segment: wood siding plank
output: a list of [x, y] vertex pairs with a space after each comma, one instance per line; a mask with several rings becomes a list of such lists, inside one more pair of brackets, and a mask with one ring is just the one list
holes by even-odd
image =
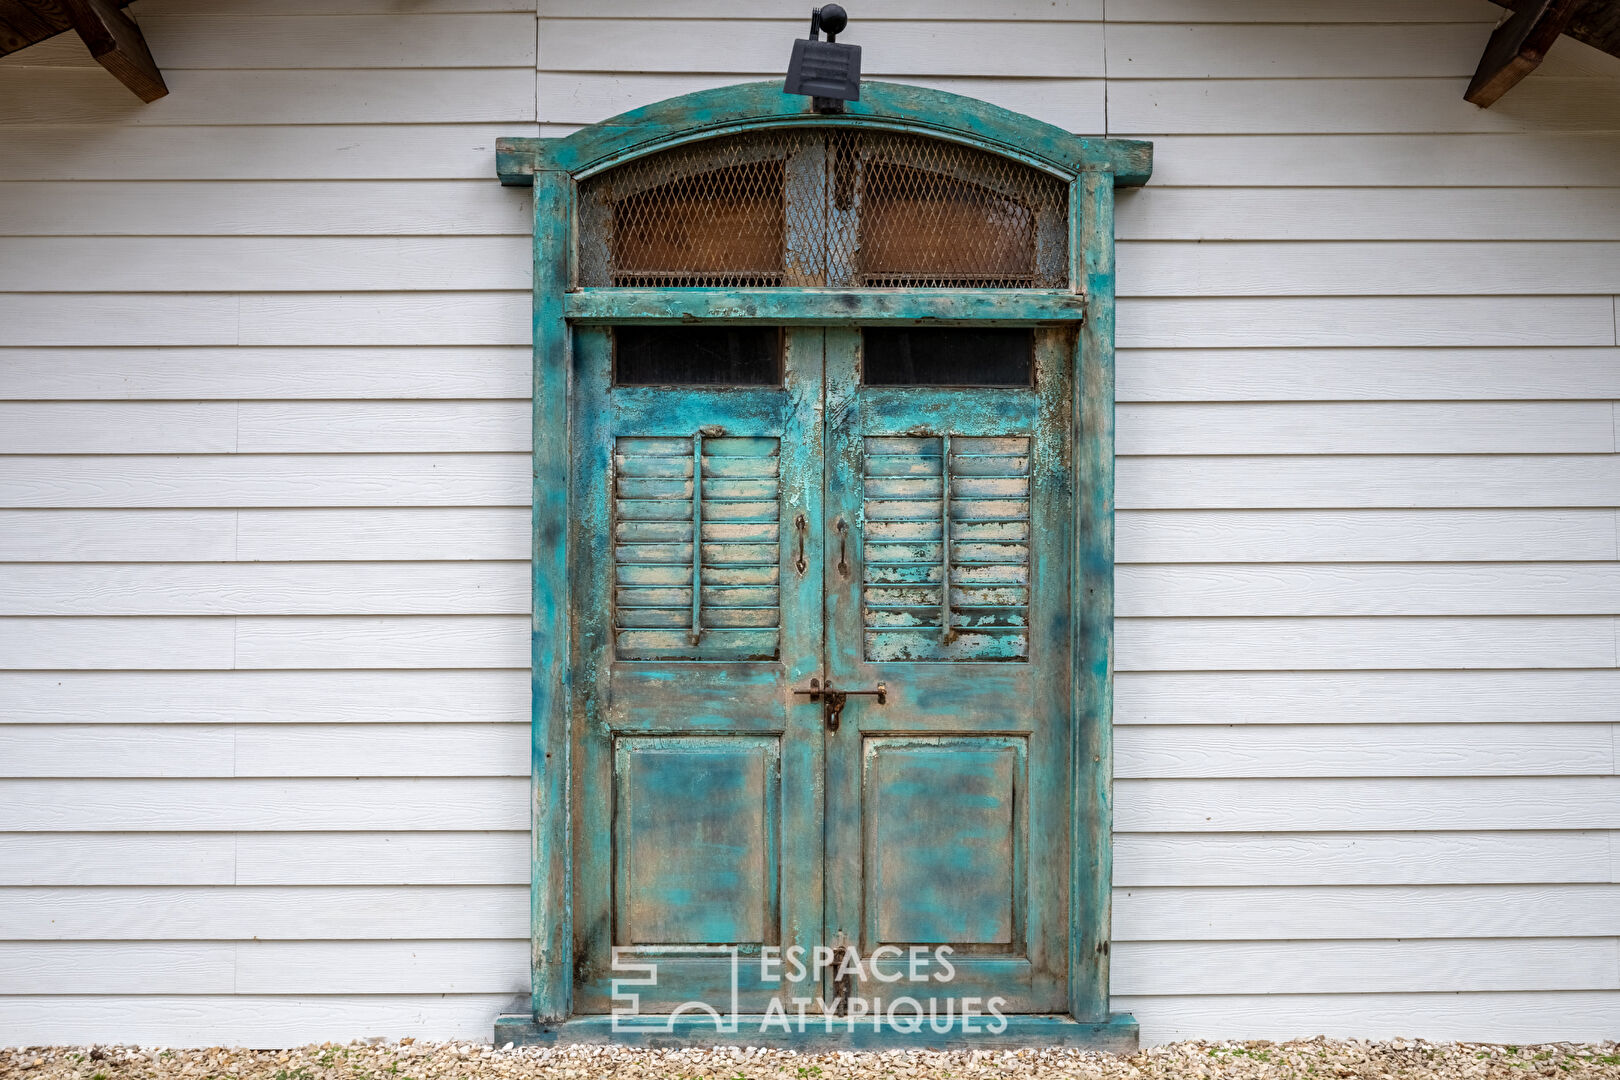
[[1146, 563], [1498, 562], [1614, 561], [1620, 540], [1615, 513], [1605, 507], [1577, 510], [1361, 510], [1339, 511], [1281, 510], [1149, 510], [1121, 512], [1116, 519], [1118, 560], [1121, 564]]
[[1607, 852], [1615, 834], [1601, 830], [1566, 832], [1477, 832], [1264, 834], [1122, 834], [1115, 839], [1116, 884], [1122, 887], [1157, 886], [1394, 885], [1607, 883], [1616, 881]]
[[68, 724], [79, 723], [433, 723], [466, 721], [469, 717], [521, 718], [528, 708], [529, 676], [527, 664], [505, 669], [460, 670], [112, 671], [81, 671], [69, 680], [49, 672], [16, 672], [0, 675], [0, 704], [8, 723]]
[[229, 346], [196, 348], [130, 347], [0, 348], [0, 399], [46, 400], [231, 399], [455, 399], [526, 398], [529, 392], [530, 349], [526, 346], [434, 347], [387, 348], [364, 345], [350, 348]]
[[[1160, 134], [1156, 137], [1155, 186], [1299, 188], [1304, 187], [1384, 187], [1395, 177], [1404, 186], [1458, 188], [1539, 187], [1613, 187], [1620, 154], [1620, 136], [1549, 132], [1532, 125], [1520, 133], [1330, 134]], [[1439, 89], [1441, 82], [1430, 93], [1448, 93], [1441, 108], [1462, 107], [1460, 84], [1451, 84], [1454, 94]], [[1278, 84], [1264, 84], [1275, 94]]]
[[1108, 84], [1109, 133], [1134, 137], [1168, 134], [1224, 133], [1311, 134], [1586, 132], [1610, 134], [1620, 130], [1620, 82], [1545, 76], [1522, 83], [1503, 109], [1479, 109], [1462, 100], [1452, 79], [1300, 79], [1289, 82], [1287, 94], [1279, 94], [1277, 80], [1248, 78], [1212, 80], [1114, 81]]
[[[534, 72], [525, 68], [382, 70], [207, 71], [175, 69], [164, 62], [163, 73], [171, 94], [149, 105], [131, 100], [127, 90], [95, 79], [95, 69], [0, 69], [0, 127], [9, 141], [15, 129], [99, 125], [115, 119], [122, 128], [171, 127], [206, 129], [213, 126], [419, 124], [523, 124], [535, 121]], [[305, 43], [325, 40], [324, 35], [311, 34]]]
[[1120, 618], [1116, 626], [1116, 664], [1120, 671], [1174, 670], [1383, 669], [1579, 668], [1612, 667], [1616, 662], [1616, 619], [1612, 616], [1569, 616], [1565, 617], [1155, 618]]
[[487, 124], [374, 124], [258, 126], [154, 127], [116, 123], [15, 127], [6, 129], [7, 154], [0, 158], [0, 180], [98, 180], [114, 174], [125, 180], [488, 179], [495, 138], [538, 133], [532, 125], [514, 122]]
[[[373, 235], [528, 236], [527, 200], [522, 192], [476, 179], [459, 180], [329, 181], [154, 181], [142, 184], [87, 180], [68, 183], [9, 181], [0, 186], [0, 236], [114, 236], [206, 235], [274, 236]], [[1558, 218], [1552, 207], [1546, 218]]]
[[1119, 567], [1117, 574], [1118, 612], [1121, 617], [1351, 616], [1564, 615], [1609, 615], [1620, 611], [1620, 565], [1609, 563], [1514, 563], [1383, 565], [1239, 566], [1191, 565]]
[[11, 458], [8, 474], [0, 477], [0, 505], [15, 507], [296, 507], [346, 507], [382, 501], [397, 505], [523, 505], [528, 501], [527, 454], [461, 454], [443, 455], [375, 454], [311, 455], [77, 456], [19, 456]]
[[50, 833], [10, 834], [0, 841], [0, 884], [32, 886], [237, 885], [519, 885], [528, 881], [528, 835], [521, 831], [439, 832], [379, 832], [351, 833]]
[[201, 820], [221, 830], [305, 831], [518, 829], [527, 824], [527, 779], [496, 778], [94, 779], [2, 780], [0, 786], [6, 797], [0, 818], [6, 832], [102, 831], [113, 820], [133, 831], [193, 831]]
[[165, 562], [174, 561], [223, 562], [235, 559], [237, 548], [237, 514], [233, 511], [128, 511], [120, 510], [78, 511], [54, 509], [0, 511], [0, 562]]
[[[1232, 941], [1418, 939], [1613, 938], [1620, 921], [1620, 885], [1575, 885], [1287, 888], [1178, 888], [1115, 890], [1116, 941], [1164, 941], [1189, 933], [1202, 941]], [[1612, 960], [1610, 951], [1599, 941], [1599, 953]]]
[[1612, 405], [1606, 401], [1582, 402], [1393, 402], [1341, 403], [1291, 402], [1284, 404], [1246, 403], [1128, 403], [1118, 408], [1118, 452], [1123, 455], [1322, 454], [1612, 453], [1616, 448]]
[[1397, 742], [1386, 725], [1244, 725], [1240, 722], [1230, 726], [1189, 729], [1183, 726], [1121, 726], [1116, 736], [1116, 775], [1120, 778], [1534, 776], [1601, 776], [1617, 774], [1613, 724], [1564, 724], [1554, 723], [1470, 725], [1446, 724], [1403, 726]]
[[528, 507], [391, 508], [311, 510], [242, 510], [237, 517], [237, 557], [275, 561], [374, 559], [378, 560], [469, 559], [524, 560], [530, 553]]
[[[1478, 22], [1435, 22], [1422, 25], [1381, 22], [1353, 25], [1328, 23], [1283, 25], [1245, 22], [1218, 23], [1207, 8], [1184, 26], [1155, 22], [1111, 21], [1106, 28], [1110, 79], [1229, 79], [1262, 76], [1269, 79], [1465, 78], [1473, 72], [1480, 51]], [[1121, 18], [1118, 12], [1110, 12], [1111, 20]]]
[[1279, 457], [1235, 456], [1214, 458], [1158, 457], [1121, 458], [1118, 465], [1119, 506], [1129, 509], [1269, 508], [1286, 509], [1497, 507], [1605, 507], [1620, 504], [1620, 459], [1613, 454], [1549, 455], [1471, 455], [1445, 456]]
[[1122, 298], [1117, 309], [1121, 348], [1401, 346], [1615, 346], [1613, 304], [1608, 296], [1412, 297]]
[[513, 716], [506, 723], [408, 724], [144, 725], [0, 725], [0, 744], [8, 754], [0, 764], [0, 776], [13, 778], [166, 777], [401, 777], [424, 776], [459, 777], [528, 776], [527, 729], [521, 717]]
[[[1048, 20], [1034, 21], [886, 21], [863, 15], [857, 32], [863, 49], [863, 78], [880, 78], [926, 76], [1099, 79], [1104, 75], [1102, 24], [1091, 22]], [[715, 24], [701, 19], [556, 19], [541, 17], [539, 68], [547, 72], [604, 72], [622, 67], [626, 57], [637, 57], [636, 69], [646, 73], [714, 72], [716, 58], [708, 46]], [[802, 32], [804, 20], [797, 12], [790, 18], [728, 21], [724, 64], [729, 72], [775, 73], [783, 66], [784, 43]], [[674, 95], [659, 94], [641, 101]]]
[[1344, 241], [1376, 240], [1409, 243], [1415, 241], [1620, 241], [1620, 200], [1612, 188], [1557, 189], [1541, 188], [1182, 188], [1158, 186], [1158, 176], [1152, 185], [1119, 193], [1118, 228], [1121, 241], [1255, 240]]
[[1301, 832], [1378, 830], [1539, 829], [1620, 829], [1620, 777], [1534, 777], [1530, 778], [1329, 779], [1125, 780], [1120, 782], [1115, 828], [1121, 832]]
[[[574, 73], [541, 71], [537, 78], [541, 117], [547, 125], [589, 125], [648, 102], [740, 82], [779, 78], [782, 61], [775, 58], [760, 71], [718, 74], [646, 74], [622, 71]], [[1100, 79], [927, 76], [906, 76], [899, 81], [974, 97], [1073, 131], [1101, 132], [1106, 126], [1105, 83]]]
[[215, 563], [122, 564], [0, 566], [0, 615], [220, 615], [224, 614], [319, 615], [411, 614], [416, 615], [518, 615], [528, 613], [529, 591], [527, 562], [463, 562], [443, 563], [248, 563], [225, 567]]
[[0, 892], [0, 922], [7, 926], [9, 940], [195, 940], [434, 940], [522, 938], [528, 930], [528, 891], [526, 886], [417, 886], [279, 887], [249, 885], [224, 887], [16, 888]]
[[1122, 723], [1186, 724], [1269, 723], [1498, 723], [1548, 720], [1575, 723], [1620, 722], [1620, 670], [1606, 666], [1584, 670], [1528, 670], [1230, 671], [1141, 672], [1120, 675], [1116, 696], [1116, 719]]
[[1609, 348], [1542, 348], [1532, 345], [1489, 348], [1365, 348], [1211, 349], [1200, 346], [1193, 355], [1182, 349], [1131, 349], [1120, 353], [1119, 393], [1120, 401], [1258, 401], [1600, 399], [1620, 398], [1620, 350]]
[[155, 277], [172, 291], [189, 293], [250, 292], [525, 290], [530, 287], [530, 243], [523, 237], [25, 237], [0, 239], [0, 289], [15, 293], [125, 293], [147, 288]]
[[1536, 939], [1414, 942], [1404, 941], [1283, 943], [1261, 942], [1120, 942], [1115, 952], [1116, 973], [1111, 988], [1116, 994], [1255, 994], [1613, 990], [1620, 989], [1620, 962], [1616, 962], [1616, 941], [1553, 937]]
[[1612, 294], [1620, 290], [1620, 243], [1585, 240], [1517, 242], [1271, 242], [1267, 241], [1127, 242], [1119, 244], [1120, 295], [1137, 297], [1391, 295]]

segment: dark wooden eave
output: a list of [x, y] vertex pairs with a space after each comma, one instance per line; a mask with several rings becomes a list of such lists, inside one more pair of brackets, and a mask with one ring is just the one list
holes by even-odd
[[133, 0], [0, 0], [0, 56], [10, 54], [70, 30], [77, 32], [95, 59], [144, 101], [150, 102], [169, 93], [137, 24], [123, 11]]
[[1567, 35], [1610, 55], [1620, 57], [1620, 0], [1492, 0], [1515, 13], [1493, 31], [1464, 99], [1487, 108], [1538, 66], [1560, 35]]

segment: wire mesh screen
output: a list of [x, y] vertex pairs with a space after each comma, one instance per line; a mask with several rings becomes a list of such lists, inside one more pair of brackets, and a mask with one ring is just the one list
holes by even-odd
[[590, 286], [698, 287], [705, 286], [1028, 287], [1060, 288], [1068, 285], [1068, 187], [1064, 181], [1009, 159], [941, 140], [880, 132], [803, 130], [759, 133], [704, 141], [628, 163], [584, 182], [580, 191], [580, 284]]

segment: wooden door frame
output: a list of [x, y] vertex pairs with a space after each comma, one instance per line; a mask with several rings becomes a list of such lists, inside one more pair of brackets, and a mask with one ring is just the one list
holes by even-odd
[[[975, 99], [921, 87], [868, 81], [844, 114], [816, 114], [808, 98], [788, 94], [774, 82], [742, 84], [681, 96], [625, 113], [558, 139], [498, 139], [497, 169], [502, 184], [533, 187], [533, 372], [531, 1012], [497, 1020], [496, 1043], [617, 1040], [602, 1017], [572, 1019], [573, 953], [569, 746], [572, 721], [570, 548], [571, 324], [737, 322], [803, 325], [926, 324], [1021, 325], [1079, 322], [1073, 409], [1074, 554], [1070, 597], [1073, 633], [1069, 925], [1069, 1018], [1027, 1017], [995, 1041], [1135, 1045], [1135, 1020], [1109, 1012], [1112, 791], [1114, 456], [1114, 188], [1145, 184], [1153, 166], [1151, 143], [1083, 137]], [[1069, 183], [1070, 289], [707, 289], [580, 288], [576, 284], [577, 182], [639, 157], [693, 142], [751, 131], [808, 127], [892, 130], [952, 141], [1024, 163]], [[918, 1042], [986, 1045], [986, 1037], [930, 1038], [926, 1025]], [[873, 1043], [835, 1030], [837, 1046]]]

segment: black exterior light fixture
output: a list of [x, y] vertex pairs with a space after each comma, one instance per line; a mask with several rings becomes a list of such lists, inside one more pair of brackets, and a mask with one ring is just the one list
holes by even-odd
[[[838, 4], [828, 4], [812, 10], [809, 39], [795, 39], [784, 88], [786, 93], [812, 97], [815, 111], [823, 113], [839, 113], [844, 111], [844, 101], [860, 99], [860, 46], [836, 43], [836, 36], [845, 29], [849, 18], [845, 9]], [[820, 41], [821, 30], [827, 31], [827, 41]]]

